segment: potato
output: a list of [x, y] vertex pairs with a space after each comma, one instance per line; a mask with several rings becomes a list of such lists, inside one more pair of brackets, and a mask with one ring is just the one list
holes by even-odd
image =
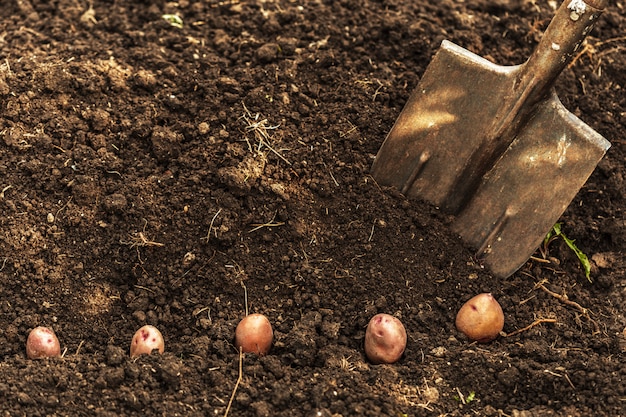
[[464, 304], [458, 312], [456, 318], [456, 328], [471, 340], [481, 343], [486, 343], [495, 339], [503, 329], [504, 323], [504, 315], [501, 306], [493, 296], [489, 293], [483, 293], [473, 297]]
[[401, 357], [406, 347], [407, 341], [407, 334], [403, 325], [399, 319], [388, 314], [381, 313], [374, 316], [370, 321], [366, 329], [364, 346], [367, 358], [374, 364], [389, 364], [397, 362]]
[[241, 348], [244, 353], [255, 353], [261, 356], [266, 355], [270, 350], [273, 340], [273, 330], [270, 322], [263, 314], [251, 314], [243, 318], [237, 326], [235, 333], [235, 344], [237, 348]]
[[26, 344], [26, 354], [29, 359], [35, 359], [52, 357], [56, 357], [60, 356], [60, 344], [57, 337], [52, 330], [46, 327], [39, 326], [35, 328], [29, 333]]
[[164, 340], [162, 334], [156, 327], [150, 325], [146, 325], [137, 330], [132, 339], [130, 349], [130, 356], [133, 358], [143, 354], [151, 354], [154, 349], [157, 349], [160, 355], [164, 352]]

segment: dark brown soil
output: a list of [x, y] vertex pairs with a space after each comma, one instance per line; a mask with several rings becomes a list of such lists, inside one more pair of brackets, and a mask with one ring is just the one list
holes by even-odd
[[[587, 40], [585, 52], [558, 79], [557, 90], [565, 106], [612, 142], [612, 148], [562, 217], [563, 230], [594, 261], [590, 284], [572, 252], [560, 241], [552, 242], [544, 262], [541, 251], [509, 279], [497, 279], [473, 260], [472, 251], [448, 229], [449, 218], [431, 205], [405, 199], [396, 191], [379, 187], [368, 173], [375, 154], [443, 38], [501, 64], [519, 64], [529, 56], [553, 14], [557, 2], [537, 1], [264, 0], [252, 1], [134, 1], [20, 0], [4, 2], [0, 30], [0, 402], [3, 416], [225, 415], [239, 376], [239, 355], [233, 344], [234, 327], [245, 314], [246, 293], [250, 311], [266, 313], [275, 328], [275, 343], [268, 357], [243, 356], [243, 374], [228, 415], [237, 416], [626, 416], [625, 283], [626, 65], [623, 29], [626, 25], [622, 3], [612, 2]], [[463, 302], [479, 292], [493, 292], [506, 313], [504, 332], [513, 333], [540, 319], [555, 319], [488, 344], [472, 344], [454, 328], [454, 316]], [[398, 316], [410, 336], [405, 356], [396, 365], [370, 365], [362, 350], [365, 325], [379, 311]], [[53, 328], [61, 341], [64, 358], [35, 361], [26, 359], [24, 346], [28, 331], [39, 324]], [[146, 323], [158, 326], [166, 340], [166, 354], [129, 359], [127, 350], [134, 331]], [[162, 17], [169, 14], [182, 17], [182, 29]]]

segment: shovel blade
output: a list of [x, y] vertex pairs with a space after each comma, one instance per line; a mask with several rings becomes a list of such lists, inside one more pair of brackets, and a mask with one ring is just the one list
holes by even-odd
[[454, 195], [464, 191], [454, 190], [462, 175], [468, 175], [468, 169], [477, 169], [471, 175], [482, 176], [485, 172], [479, 172], [481, 167], [468, 166], [471, 157], [487, 145], [488, 137], [487, 133], [497, 121], [502, 104], [509, 99], [519, 66], [502, 66], [496, 65], [448, 41], [444, 41], [435, 55], [385, 140], [376, 157], [372, 167], [372, 174], [379, 184], [396, 187], [408, 197], [418, 197], [454, 213], [456, 208], [447, 203]]
[[477, 256], [496, 276], [507, 277], [519, 269], [538, 247], [591, 174], [610, 146], [608, 141], [563, 107], [557, 96], [553, 94], [550, 98], [539, 105], [536, 113], [491, 170], [483, 177], [483, 181], [467, 206], [454, 220], [453, 228], [465, 241], [478, 250]]

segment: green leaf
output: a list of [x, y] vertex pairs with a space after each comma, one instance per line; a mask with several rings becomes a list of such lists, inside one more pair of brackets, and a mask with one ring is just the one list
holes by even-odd
[[592, 280], [590, 277], [591, 266], [587, 256], [574, 244], [574, 240], [569, 239], [562, 233], [561, 236], [569, 248], [575, 253], [583, 267], [587, 279], [591, 284]]
[[575, 244], [575, 240], [569, 239], [562, 231], [561, 227], [561, 223], [556, 223], [553, 227], [548, 233], [544, 239], [544, 245], [547, 245], [552, 237], [561, 237], [568, 247], [575, 253], [585, 272], [585, 276], [590, 283], [593, 281], [590, 277], [591, 265], [586, 254], [581, 251]]
[[560, 234], [560, 223], [556, 223], [550, 230], [546, 235], [543, 241], [543, 246], [547, 248], [547, 246], [550, 242], [553, 237], [558, 235], [557, 232], [558, 229]]
[[474, 391], [471, 391], [466, 398], [466, 402], [468, 403], [474, 400], [476, 395]]

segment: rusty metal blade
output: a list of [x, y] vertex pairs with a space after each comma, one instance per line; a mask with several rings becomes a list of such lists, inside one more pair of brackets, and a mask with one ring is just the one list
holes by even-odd
[[477, 191], [463, 211], [454, 219], [453, 228], [471, 246], [478, 249], [477, 256], [497, 276], [506, 277], [513, 273], [526, 262], [587, 180], [610, 146], [608, 141], [563, 107], [554, 93], [550, 99], [540, 104], [535, 115], [491, 170], [484, 177]]
[[381, 184], [395, 187], [409, 197], [418, 197], [455, 212], [446, 203], [461, 175], [467, 168], [473, 153], [486, 147], [489, 140], [488, 133], [498, 120], [503, 104], [511, 94], [520, 66], [510, 67], [498, 66], [448, 41], [444, 41], [423, 75], [418, 86], [409, 99], [377, 155], [372, 168], [373, 177]]

